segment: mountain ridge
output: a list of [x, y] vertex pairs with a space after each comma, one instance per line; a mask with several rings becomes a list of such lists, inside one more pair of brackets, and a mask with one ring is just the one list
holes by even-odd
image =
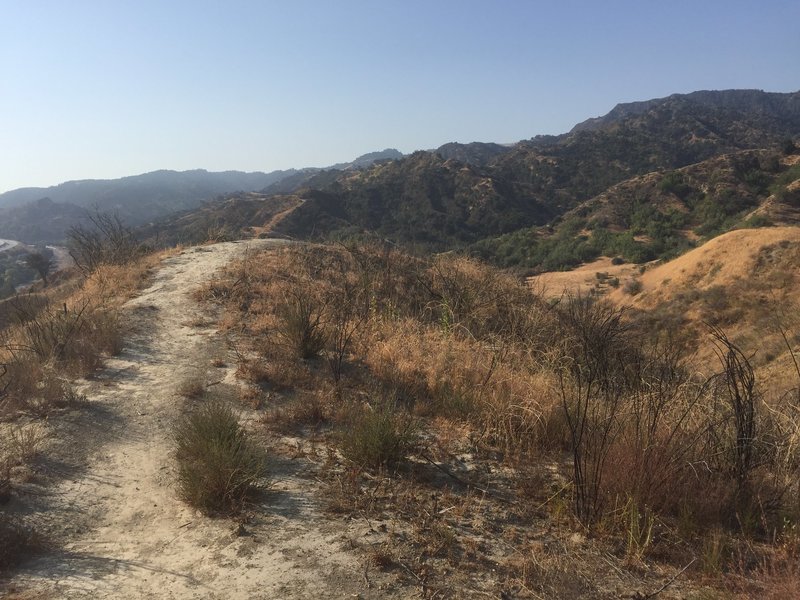
[[[604, 122], [559, 136], [523, 140], [509, 148], [491, 144], [447, 145], [438, 151], [419, 151], [403, 159], [352, 173], [305, 181], [306, 187], [318, 191], [281, 224], [282, 233], [300, 238], [367, 234], [437, 250], [464, 249], [464, 245], [526, 227], [541, 226], [624, 181], [651, 173], [662, 173], [700, 163], [725, 154], [768, 148], [778, 149], [787, 139], [800, 135], [800, 92], [785, 94], [745, 90], [680, 94], [620, 108]], [[739, 174], [770, 179], [773, 174], [759, 172], [758, 165], [751, 165]], [[474, 207], [482, 207], [483, 219], [473, 219]], [[742, 182], [733, 182], [729, 191], [736, 192]], [[481, 255], [490, 261], [499, 258], [491, 253]], [[740, 210], [721, 211], [729, 218]], [[468, 150], [474, 151], [479, 158], [471, 160]], [[488, 149], [494, 156], [480, 155]], [[728, 202], [723, 197], [715, 206]]]

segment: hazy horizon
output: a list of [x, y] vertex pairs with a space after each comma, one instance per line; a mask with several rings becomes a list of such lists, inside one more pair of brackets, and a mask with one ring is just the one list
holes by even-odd
[[498, 3], [489, 9], [476, 2], [410, 2], [388, 5], [353, 1], [338, 3], [280, 2], [142, 2], [123, 6], [87, 1], [63, 5], [57, 2], [3, 3], [8, 28], [0, 42], [0, 73], [4, 85], [0, 100], [0, 165], [0, 193], [23, 187], [47, 187], [71, 180], [119, 178], [157, 170], [262, 171], [330, 165], [389, 147], [405, 153], [453, 142], [513, 142], [541, 134], [561, 134], [585, 119], [602, 115], [618, 104], [704, 89], [749, 88], [788, 93], [800, 89], [796, 59], [800, 52], [800, 38], [793, 29], [800, 16], [800, 4], [783, 0], [754, 4], [713, 0], [699, 5], [682, 2], [661, 6], [625, 1], [608, 3], [566, 2], [553, 5], [518, 1]]

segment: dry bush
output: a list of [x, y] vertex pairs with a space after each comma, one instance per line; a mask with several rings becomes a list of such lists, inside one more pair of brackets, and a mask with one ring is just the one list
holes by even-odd
[[445, 255], [436, 258], [425, 274], [425, 282], [429, 289], [431, 298], [427, 307], [433, 322], [437, 321], [446, 329], [461, 329], [469, 336], [476, 339], [490, 339], [498, 337], [508, 340], [521, 341], [530, 344], [538, 337], [546, 334], [542, 327], [545, 322], [538, 318], [544, 308], [521, 280], [471, 259], [454, 255]]
[[[226, 278], [212, 283], [204, 294], [224, 301], [237, 316], [238, 326], [262, 340], [254, 344], [265, 357], [258, 365], [250, 361], [243, 370], [250, 379], [287, 389], [293, 387], [309, 389], [316, 384], [313, 370], [275, 350], [274, 338], [298, 355], [324, 352], [335, 382], [340, 382], [347, 362], [368, 367], [366, 377], [398, 391], [404, 403], [421, 415], [446, 415], [453, 419], [472, 421], [482, 429], [481, 437], [487, 444], [503, 446], [505, 453], [523, 453], [537, 444], [538, 432], [544, 428], [552, 404], [538, 388], [542, 375], [525, 363], [534, 355], [540, 355], [556, 328], [555, 320], [519, 280], [463, 257], [441, 257], [432, 262], [410, 257], [385, 246], [316, 247], [299, 245], [252, 256], [230, 268]], [[361, 385], [366, 375], [355, 370], [350, 384]], [[315, 342], [310, 353], [303, 352], [307, 340]]]
[[395, 400], [377, 398], [373, 405], [354, 406], [349, 420], [349, 424], [342, 436], [341, 449], [345, 457], [357, 465], [367, 468], [394, 467], [405, 459], [416, 441], [416, 429], [414, 420], [410, 415], [398, 407]]
[[10, 359], [7, 364], [6, 383], [6, 395], [0, 407], [0, 418], [11, 418], [21, 412], [25, 412], [40, 416], [46, 416], [52, 408], [67, 405], [69, 399], [68, 392], [69, 388], [58, 372], [50, 365], [43, 364], [34, 356], [19, 355]]
[[42, 310], [51, 303], [47, 295], [42, 293], [24, 293], [9, 297], [0, 301], [0, 330], [13, 325], [23, 322], [32, 317], [35, 317]]
[[304, 393], [298, 395], [285, 405], [274, 409], [264, 415], [263, 422], [272, 424], [280, 431], [291, 433], [295, 433], [300, 429], [304, 427], [316, 428], [329, 421], [331, 410], [322, 393]]
[[146, 256], [128, 265], [102, 265], [82, 280], [73, 279], [49, 290], [46, 297], [30, 303], [19, 300], [14, 305], [14, 323], [3, 331], [0, 341], [0, 363], [5, 364], [8, 372], [0, 375], [0, 387], [6, 388], [0, 399], [0, 415], [7, 417], [21, 410], [46, 415], [52, 407], [79, 402], [81, 398], [73, 394], [65, 382], [70, 377], [90, 374], [101, 365], [103, 356], [118, 354], [122, 349], [124, 332], [118, 308], [131, 295], [144, 284], [154, 265], [169, 253], [165, 252]]
[[746, 578], [752, 582], [747, 591], [751, 597], [756, 597], [767, 600], [780, 600], [795, 597], [800, 589], [800, 553], [795, 543], [782, 544], [762, 558], [756, 568], [751, 571], [745, 569], [741, 574], [742, 578]]
[[325, 306], [316, 301], [313, 297], [300, 291], [287, 297], [279, 306], [277, 312], [278, 319], [277, 332], [279, 339], [290, 351], [302, 359], [309, 359], [318, 356], [325, 347], [328, 337], [324, 325]]
[[44, 544], [40, 536], [33, 530], [23, 524], [17, 519], [0, 511], [0, 547], [0, 576], [10, 569], [24, 561], [25, 559], [43, 548]]
[[26, 464], [32, 462], [37, 456], [41, 446], [47, 436], [47, 432], [40, 423], [30, 423], [26, 425], [11, 425], [8, 434], [8, 451], [10, 455], [10, 459], [19, 464]]
[[246, 385], [239, 387], [238, 399], [241, 403], [253, 410], [259, 410], [264, 407], [265, 395], [261, 389], [256, 386]]
[[116, 308], [129, 299], [148, 284], [151, 276], [160, 262], [178, 252], [180, 248], [173, 248], [144, 254], [132, 261], [122, 264], [103, 264], [84, 276], [80, 283], [80, 289], [76, 290], [74, 296], [91, 300], [93, 304], [109, 308]]
[[78, 269], [85, 273], [89, 273], [103, 265], [121, 265], [133, 262], [143, 254], [146, 250], [136, 239], [132, 232], [117, 216], [99, 212], [92, 214], [87, 214], [88, 225], [78, 225], [71, 227], [67, 233], [67, 244], [70, 255]]
[[24, 326], [25, 333], [22, 344], [25, 349], [33, 351], [41, 361], [57, 363], [67, 373], [81, 375], [91, 373], [101, 365], [103, 355], [115, 355], [122, 351], [122, 331], [117, 313], [102, 306], [95, 305], [87, 300], [82, 300], [73, 305], [64, 304], [61, 309], [46, 310], [42, 315]]
[[188, 503], [206, 513], [237, 512], [246, 498], [263, 483], [266, 472], [266, 458], [263, 450], [254, 443], [242, 428], [230, 407], [221, 402], [209, 402], [180, 419], [173, 428], [173, 436], [176, 446], [175, 456], [178, 464], [178, 491], [181, 498]]
[[628, 338], [630, 331], [618, 309], [586, 298], [567, 298], [560, 310], [564, 330], [563, 351], [556, 366], [559, 379], [559, 395], [570, 432], [573, 462], [574, 495], [576, 515], [589, 525], [600, 517], [607, 499], [603, 493], [605, 466], [621, 426], [622, 397], [630, 385], [628, 364], [637, 357]]
[[194, 400], [200, 399], [206, 394], [206, 386], [205, 381], [200, 377], [197, 376], [184, 379], [178, 386], [177, 393], [184, 398]]

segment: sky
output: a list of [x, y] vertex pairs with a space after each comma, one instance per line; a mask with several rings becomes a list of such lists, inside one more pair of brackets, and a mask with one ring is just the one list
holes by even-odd
[[561, 134], [580, 121], [607, 113], [615, 104], [705, 89], [753, 88], [777, 92], [800, 91], [800, 3], [796, 0], [603, 0], [346, 0], [292, 1], [116, 0], [0, 0], [0, 192], [20, 187], [53, 185], [67, 180], [118, 177], [162, 169], [190, 169], [259, 171], [329, 165], [392, 146], [406, 153], [452, 142], [490, 141], [508, 143], [542, 134]]

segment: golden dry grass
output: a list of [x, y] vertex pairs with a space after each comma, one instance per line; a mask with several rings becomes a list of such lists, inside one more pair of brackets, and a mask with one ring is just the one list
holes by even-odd
[[559, 271], [547, 272], [527, 278], [529, 285], [535, 290], [539, 291], [548, 298], [559, 298], [565, 294], [580, 295], [586, 296], [592, 293], [604, 294], [611, 293], [616, 289], [621, 288], [630, 280], [638, 278], [640, 271], [639, 265], [628, 263], [617, 265], [612, 264], [612, 259], [608, 257], [601, 257], [594, 261], [582, 265], [570, 271]]
[[[566, 540], [576, 532], [569, 463], [562, 454], [573, 442], [566, 417], [579, 387], [570, 366], [579, 337], [564, 315], [571, 299], [554, 304], [510, 276], [468, 259], [449, 255], [423, 261], [387, 248], [293, 246], [249, 256], [204, 289], [200, 296], [225, 304], [224, 323], [238, 344], [239, 374], [251, 383], [242, 400], [265, 411], [262, 422], [278, 431], [327, 444], [331, 507], [340, 512], [396, 519], [403, 531], [369, 550], [372, 564], [418, 576], [427, 568], [460, 573], [480, 568], [487, 531], [507, 529], [515, 551], [500, 563], [512, 589], [553, 595], [572, 590], [563, 574], [564, 561], [586, 561], [586, 578], [579, 587], [594, 591], [591, 570], [599, 567], [586, 549], [571, 549], [551, 557], [531, 558], [524, 549], [538, 544], [542, 518]], [[744, 499], [727, 470], [730, 431], [720, 389], [696, 377], [691, 357], [666, 369], [647, 323], [634, 311], [625, 315], [624, 355], [645, 357], [652, 373], [682, 372], [687, 379], [673, 390], [656, 377], [622, 388], [615, 409], [601, 414], [615, 423], [599, 468], [603, 479], [600, 516], [590, 527], [599, 544], [617, 548], [626, 569], [659, 561], [675, 569], [685, 566], [684, 555], [707, 551], [713, 563], [713, 532], [720, 528], [738, 544], [750, 544], [760, 557], [769, 557], [768, 532], [778, 525], [785, 498], [796, 498], [800, 418], [783, 404], [759, 405], [766, 462], [751, 469], [748, 485], [759, 492]], [[418, 425], [418, 439], [391, 462], [403, 465], [394, 476], [363, 472], [360, 465], [340, 459], [343, 435], [363, 435], [351, 426], [353, 415], [371, 414], [387, 402]], [[299, 295], [317, 304], [327, 342], [319, 357], [303, 359], [287, 348], [281, 333], [281, 304]], [[433, 518], [427, 494], [437, 496], [448, 489], [447, 517]], [[370, 429], [376, 447], [385, 437], [380, 428]], [[477, 508], [473, 502], [476, 492], [492, 498]], [[431, 558], [423, 566], [411, 558], [415, 552]], [[468, 533], [457, 516], [476, 520]], [[729, 574], [734, 564], [726, 559], [719, 571]], [[333, 367], [337, 354], [341, 357], [339, 373]], [[776, 378], [775, 388], [793, 380]], [[773, 278], [769, 268], [757, 277]], [[602, 429], [590, 423], [591, 436]], [[668, 404], [659, 408], [659, 392]], [[702, 573], [699, 562], [690, 572]]]

